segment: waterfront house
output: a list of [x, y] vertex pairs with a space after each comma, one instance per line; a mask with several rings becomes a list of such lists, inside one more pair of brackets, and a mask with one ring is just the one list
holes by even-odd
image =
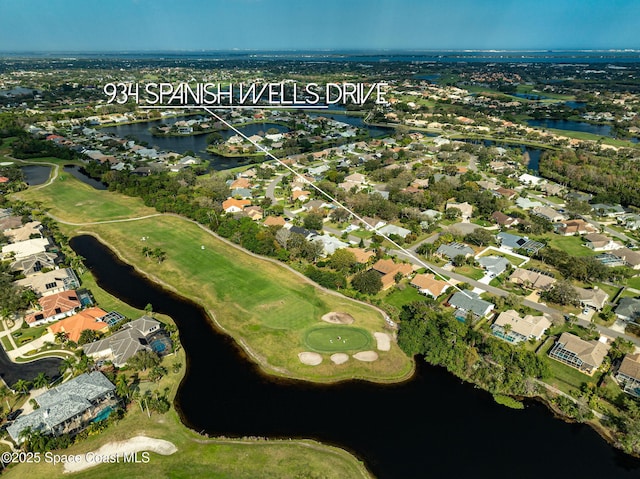
[[96, 359], [111, 360], [116, 367], [123, 367], [129, 359], [138, 352], [144, 350], [152, 351], [147, 339], [154, 333], [160, 330], [161, 323], [145, 315], [133, 321], [124, 324], [123, 327], [111, 336], [88, 344], [83, 346], [86, 355]]
[[25, 316], [25, 321], [31, 328], [43, 324], [59, 320], [71, 315], [82, 306], [75, 289], [41, 297], [38, 301], [41, 310]]
[[516, 344], [531, 339], [540, 340], [545, 331], [551, 326], [551, 322], [544, 316], [537, 316], [527, 315], [522, 317], [514, 310], [508, 310], [499, 314], [491, 328], [494, 335], [511, 343]]
[[474, 317], [479, 318], [487, 316], [493, 309], [495, 305], [480, 298], [479, 294], [469, 290], [455, 292], [447, 302], [449, 306], [454, 307], [456, 310], [455, 314], [456, 318], [464, 320], [468, 313], [472, 313]]
[[626, 354], [616, 372], [613, 376], [623, 390], [629, 394], [640, 398], [640, 353], [638, 354]]
[[48, 238], [36, 238], [6, 245], [2, 247], [2, 258], [6, 260], [12, 258], [16, 260], [38, 253], [44, 253], [50, 248], [51, 244]]
[[115, 406], [118, 402], [115, 392], [115, 387], [99, 370], [89, 373], [85, 373], [47, 391], [34, 398], [39, 407], [29, 414], [22, 415], [7, 427], [7, 431], [15, 443], [19, 444], [24, 441], [23, 432], [27, 429], [49, 435], [58, 436], [65, 434], [74, 434], [80, 432], [109, 407]]
[[549, 352], [549, 356], [554, 359], [581, 371], [591, 376], [601, 365], [608, 351], [609, 347], [605, 342], [593, 340], [591, 341], [585, 341], [573, 334], [564, 332], [556, 342]]
[[10, 265], [10, 269], [13, 271], [18, 272], [26, 276], [38, 273], [44, 269], [54, 269], [59, 258], [56, 253], [48, 252], [43, 252], [23, 257], [14, 261]]
[[66, 268], [49, 271], [44, 273], [37, 273], [16, 281], [17, 285], [31, 289], [39, 296], [47, 296], [56, 293], [80, 287], [80, 281], [72, 268]]
[[81, 311], [74, 315], [56, 322], [47, 327], [48, 331], [55, 335], [58, 333], [65, 333], [69, 341], [78, 342], [83, 330], [90, 330], [103, 333], [108, 332], [109, 324], [102, 320], [109, 314], [100, 308], [92, 307]]

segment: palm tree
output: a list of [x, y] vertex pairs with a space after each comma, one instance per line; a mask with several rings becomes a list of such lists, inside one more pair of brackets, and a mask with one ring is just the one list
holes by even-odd
[[61, 343], [59, 344], [63, 344], [67, 343], [68, 339], [68, 333], [67, 333], [63, 331], [58, 331], [60, 332], [55, 333], [55, 341]]
[[129, 398], [130, 388], [128, 383], [127, 378], [124, 374], [119, 374], [116, 379], [116, 391], [119, 396], [123, 398]]
[[33, 381], [33, 387], [37, 389], [47, 386], [49, 383], [49, 379], [45, 373], [44, 372], [40, 372]]
[[7, 408], [9, 411], [11, 409], [9, 405], [9, 403], [8, 398], [11, 393], [10, 391], [7, 387], [3, 386], [1, 387], [0, 388], [0, 402], [3, 398], [4, 399], [6, 400]]
[[69, 369], [74, 370], [76, 364], [76, 360], [73, 356], [69, 356], [69, 357], [64, 358], [61, 363], [59, 369], [61, 374], [63, 374]]
[[31, 383], [23, 379], [19, 379], [14, 384], [12, 388], [15, 391], [21, 394], [26, 394], [29, 390], [31, 387]]

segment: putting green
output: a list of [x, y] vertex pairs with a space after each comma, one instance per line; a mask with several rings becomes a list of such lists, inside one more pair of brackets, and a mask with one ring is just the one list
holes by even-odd
[[318, 326], [307, 330], [304, 339], [305, 344], [307, 348], [313, 351], [331, 353], [343, 351], [370, 349], [373, 343], [373, 339], [369, 332], [364, 329], [350, 326], [331, 325], [329, 326]]

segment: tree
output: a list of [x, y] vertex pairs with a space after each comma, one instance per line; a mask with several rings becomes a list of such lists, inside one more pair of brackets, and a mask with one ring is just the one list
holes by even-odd
[[118, 374], [115, 381], [116, 391], [118, 395], [122, 398], [128, 399], [131, 391], [127, 378], [125, 374]]
[[461, 254], [457, 254], [452, 260], [452, 264], [457, 267], [463, 266], [465, 264], [466, 260], [466, 259], [465, 255]]
[[86, 329], [81, 332], [78, 342], [79, 345], [82, 345], [90, 343], [96, 340], [97, 339], [97, 335], [96, 331], [90, 329]]
[[147, 303], [147, 304], [144, 309], [144, 311], [148, 314], [152, 316], [153, 314], [153, 307], [151, 303]]
[[357, 262], [355, 255], [350, 251], [346, 249], [337, 249], [334, 253], [328, 260], [327, 262], [330, 267], [336, 270], [344, 273], [348, 273], [352, 271]]
[[127, 361], [128, 365], [135, 370], [139, 370], [143, 371], [154, 367], [159, 365], [160, 359], [156, 353], [145, 349], [138, 352]]
[[15, 391], [20, 394], [25, 394], [29, 391], [31, 387], [31, 383], [30, 382], [23, 379], [19, 379], [14, 384], [12, 388]]
[[314, 230], [321, 230], [323, 226], [323, 217], [321, 214], [312, 212], [306, 215], [303, 222], [303, 226], [307, 229]]
[[541, 296], [544, 300], [548, 300], [557, 304], [566, 305], [579, 305], [579, 297], [577, 292], [573, 286], [567, 280], [563, 280], [557, 282], [550, 288], [542, 293]]
[[383, 287], [380, 274], [373, 270], [368, 270], [355, 274], [351, 281], [353, 288], [362, 293], [367, 294], [376, 295]]
[[33, 381], [33, 387], [37, 389], [44, 387], [45, 387], [49, 384], [49, 380], [45, 373], [44, 372], [40, 372]]

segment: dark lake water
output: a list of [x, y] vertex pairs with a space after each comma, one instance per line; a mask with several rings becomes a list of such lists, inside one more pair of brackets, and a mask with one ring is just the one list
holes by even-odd
[[82, 167], [75, 165], [65, 165], [63, 171], [72, 175], [76, 178], [98, 190], [106, 190], [107, 186], [106, 184], [89, 176]]
[[42, 165], [30, 165], [26, 166], [22, 166], [21, 168], [24, 174], [25, 180], [30, 186], [39, 185], [45, 183], [49, 178], [51, 171], [51, 167]]
[[[174, 123], [185, 118], [181, 117], [174, 117], [161, 120], [121, 125], [103, 128], [99, 131], [123, 138], [129, 135], [139, 140], [147, 143], [160, 151], [171, 151], [183, 154], [189, 150], [210, 161], [212, 167], [216, 169], [227, 169], [232, 168], [243, 162], [247, 158], [226, 158], [222, 156], [206, 152], [207, 142], [207, 134], [195, 135], [157, 137], [152, 135], [150, 128]], [[272, 127], [281, 132], [288, 131], [288, 128], [272, 123], [258, 123], [248, 125], [238, 129], [248, 136], [264, 132]], [[235, 134], [232, 130], [223, 130], [219, 132], [225, 139]]]
[[514, 96], [520, 98], [531, 100], [538, 100], [547, 99], [550, 97], [539, 94], [531, 93], [514, 93], [509, 95]]
[[545, 407], [535, 402], [528, 403], [525, 410], [517, 411], [497, 405], [488, 393], [460, 381], [440, 368], [429, 366], [419, 359], [415, 376], [405, 383], [383, 386], [361, 381], [350, 381], [330, 386], [321, 386], [299, 381], [274, 379], [260, 373], [230, 338], [215, 329], [202, 309], [191, 302], [170, 293], [145, 279], [115, 257], [93, 237], [81, 236], [71, 239], [71, 247], [81, 255], [101, 286], [124, 301], [140, 309], [150, 302], [155, 311], [170, 315], [176, 321], [187, 358], [187, 371], [176, 398], [176, 406], [184, 423], [196, 431], [231, 437], [258, 436], [289, 438], [312, 438], [347, 449], [363, 460], [371, 472], [380, 479], [441, 478], [526, 478], [565, 479], [571, 477], [607, 479], [637, 478], [640, 474], [640, 461], [616, 451], [587, 426], [566, 423], [554, 418]]
[[577, 109], [586, 108], [587, 104], [586, 102], [574, 101], [565, 101], [564, 104], [566, 106], [573, 109]]
[[312, 117], [318, 117], [320, 116], [329, 118], [360, 128], [368, 130], [371, 137], [377, 138], [387, 136], [395, 130], [393, 128], [372, 126], [365, 123], [363, 117], [338, 114], [324, 113], [313, 114], [308, 115]]
[[556, 129], [574, 131], [589, 133], [602, 136], [612, 137], [611, 126], [607, 125], [601, 125], [569, 120], [547, 119], [532, 119], [527, 121], [528, 126]]
[[502, 147], [507, 149], [512, 148], [519, 148], [522, 153], [528, 152], [529, 156], [528, 169], [538, 172], [539, 170], [539, 163], [541, 155], [544, 151], [542, 149], [534, 148], [528, 145], [522, 144], [502, 143], [492, 140], [486, 140], [468, 139], [466, 140], [461, 140], [470, 143], [478, 144], [481, 143], [485, 146], [495, 146]]

